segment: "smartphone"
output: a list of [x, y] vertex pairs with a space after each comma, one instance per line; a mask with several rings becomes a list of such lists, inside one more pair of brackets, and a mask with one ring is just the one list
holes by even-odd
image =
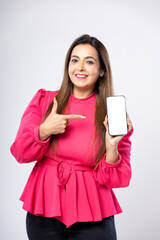
[[125, 96], [121, 95], [114, 95], [116, 96], [107, 97], [106, 100], [107, 107], [108, 125], [108, 129], [109, 133], [111, 136], [115, 136], [126, 135], [128, 131], [127, 120], [127, 113], [126, 104], [126, 100]]

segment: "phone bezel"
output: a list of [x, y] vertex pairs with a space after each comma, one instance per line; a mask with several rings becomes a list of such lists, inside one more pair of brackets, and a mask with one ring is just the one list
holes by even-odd
[[111, 134], [110, 131], [109, 122], [108, 111], [108, 106], [107, 109], [108, 125], [108, 131], [109, 135], [114, 137], [119, 136], [125, 136], [128, 132], [127, 117], [127, 110], [126, 101], [126, 97], [123, 95], [113, 95], [115, 96], [110, 96], [106, 98], [106, 107], [107, 105], [107, 100], [108, 98], [123, 97], [125, 101], [124, 100], [125, 104], [125, 108], [126, 116], [126, 120], [127, 132], [126, 133], [118, 134]]

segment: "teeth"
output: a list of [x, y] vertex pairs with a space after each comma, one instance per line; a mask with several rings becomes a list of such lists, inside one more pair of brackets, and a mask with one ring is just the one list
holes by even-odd
[[78, 75], [78, 74], [75, 76], [82, 78], [86, 77], [86, 75]]

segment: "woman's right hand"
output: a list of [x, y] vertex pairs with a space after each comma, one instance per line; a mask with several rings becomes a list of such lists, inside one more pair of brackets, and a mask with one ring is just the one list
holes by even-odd
[[57, 114], [57, 110], [58, 104], [56, 98], [54, 98], [53, 102], [53, 106], [51, 112], [47, 118], [45, 120], [40, 126], [39, 131], [39, 138], [41, 141], [45, 141], [49, 136], [57, 134], [64, 133], [66, 128], [66, 126], [68, 123], [68, 119], [82, 119], [87, 118], [81, 115], [73, 115], [75, 114], [69, 115]]

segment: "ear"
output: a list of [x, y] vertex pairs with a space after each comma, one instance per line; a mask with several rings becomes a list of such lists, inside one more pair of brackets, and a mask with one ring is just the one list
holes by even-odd
[[100, 77], [103, 77], [104, 75], [104, 70], [102, 68], [100, 71]]

